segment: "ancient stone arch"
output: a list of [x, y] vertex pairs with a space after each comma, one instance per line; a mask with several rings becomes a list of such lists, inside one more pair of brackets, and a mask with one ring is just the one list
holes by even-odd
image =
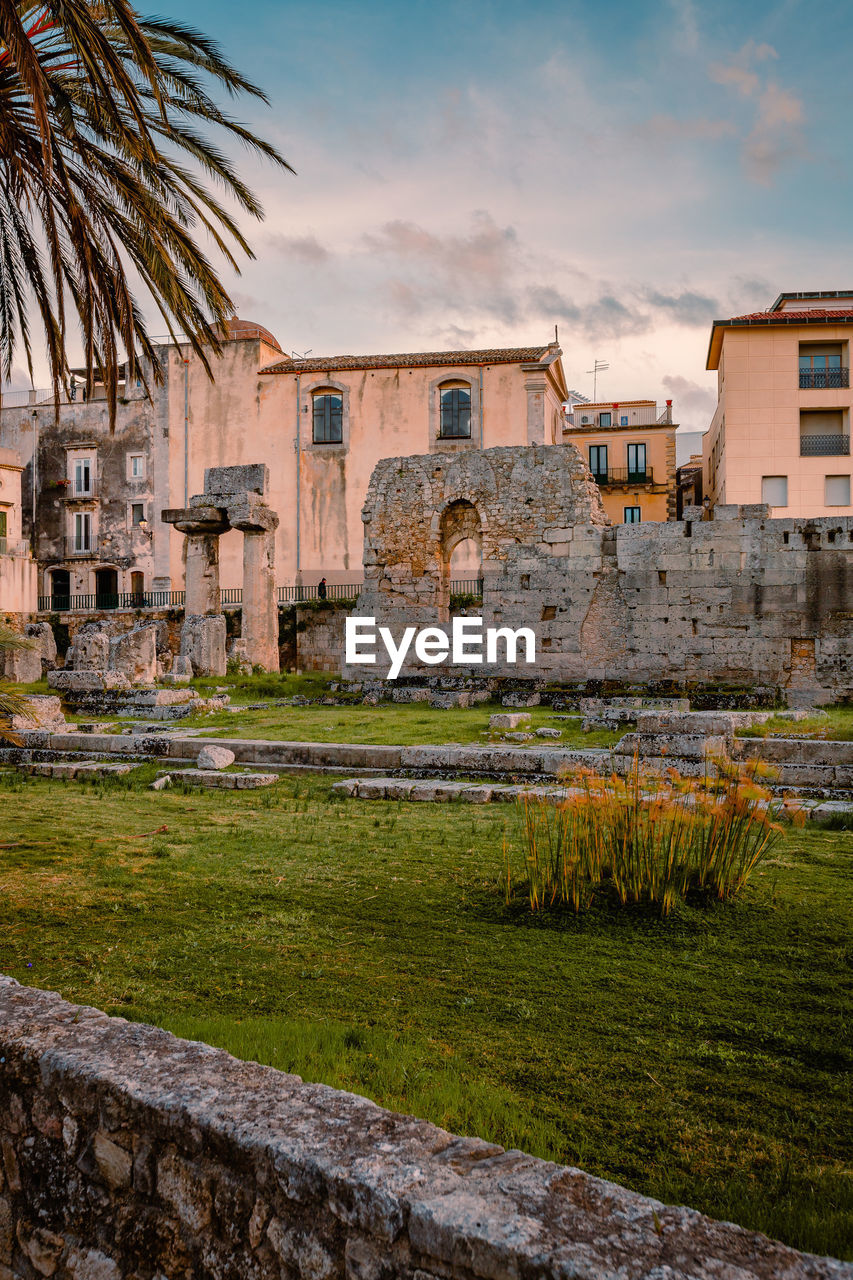
[[449, 502], [439, 514], [439, 539], [438, 544], [440, 587], [437, 602], [439, 617], [444, 622], [449, 616], [451, 569], [451, 563], [454, 550], [463, 542], [472, 540], [479, 548], [482, 557], [482, 522], [477, 506], [466, 497]]
[[563, 531], [575, 525], [604, 526], [608, 523], [597, 488], [578, 450], [569, 445], [496, 448], [444, 457], [433, 454], [381, 460], [374, 470], [363, 509], [365, 582], [357, 612], [396, 621], [405, 616], [425, 624], [446, 620], [449, 607], [450, 560], [455, 546], [470, 537], [481, 547], [485, 615], [497, 609], [507, 588], [507, 573], [521, 579], [509, 562], [512, 550], [522, 545], [549, 565], [571, 535]]

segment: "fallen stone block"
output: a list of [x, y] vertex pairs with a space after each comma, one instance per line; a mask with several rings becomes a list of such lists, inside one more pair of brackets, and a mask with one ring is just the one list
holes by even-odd
[[517, 742], [524, 742], [532, 740], [534, 736], [533, 733], [521, 732], [508, 732], [504, 734], [504, 738], [506, 741]]
[[23, 708], [11, 716], [8, 727], [14, 733], [44, 729], [50, 731], [66, 728], [66, 721], [62, 710], [60, 697], [54, 695], [29, 695], [23, 697]]
[[234, 752], [227, 748], [211, 745], [202, 748], [197, 757], [197, 765], [199, 769], [210, 770], [223, 770], [233, 764], [236, 758]]
[[175, 783], [184, 783], [203, 787], [225, 789], [254, 789], [274, 784], [280, 775], [259, 773], [228, 773], [197, 769], [180, 769], [158, 774], [158, 778], [168, 776]]
[[171, 775], [167, 774], [166, 775], [158, 776], [153, 783], [150, 784], [150, 789], [157, 791], [163, 790], [172, 786], [172, 779]]
[[536, 737], [545, 738], [558, 739], [562, 737], [562, 730], [548, 727], [540, 727], [535, 731]]
[[530, 724], [532, 718], [529, 713], [521, 712], [515, 713], [500, 713], [494, 714], [489, 717], [489, 725], [490, 729], [497, 729], [514, 730], [526, 725]]

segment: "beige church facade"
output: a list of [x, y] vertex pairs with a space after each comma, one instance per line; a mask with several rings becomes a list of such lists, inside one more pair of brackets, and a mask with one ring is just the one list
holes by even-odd
[[[285, 356], [275, 337], [261, 326], [234, 319], [212, 382], [189, 346], [164, 344], [159, 350], [166, 377], [148, 398], [140, 385], [122, 384], [114, 433], [100, 392], [84, 402], [81, 392], [61, 404], [57, 421], [48, 391], [5, 395], [0, 406], [0, 442], [22, 458], [25, 519], [36, 503], [34, 551], [39, 563], [39, 592], [46, 607], [62, 607], [66, 599], [91, 598], [91, 607], [120, 603], [164, 603], [184, 586], [184, 539], [160, 519], [162, 510], [182, 507], [203, 490], [205, 469], [267, 461], [270, 473], [269, 503], [281, 518], [275, 541], [278, 584], [356, 584], [362, 581], [363, 505], [373, 467], [381, 458], [422, 453], [447, 454], [503, 445], [550, 444], [561, 441], [566, 388], [559, 345], [476, 351], [295, 358]], [[242, 581], [242, 544], [238, 532], [221, 539], [221, 582], [225, 593]]]

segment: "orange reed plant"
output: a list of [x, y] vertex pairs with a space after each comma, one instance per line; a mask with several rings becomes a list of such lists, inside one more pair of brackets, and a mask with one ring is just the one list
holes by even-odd
[[672, 768], [664, 776], [642, 770], [636, 756], [628, 776], [602, 776], [584, 768], [567, 777], [568, 795], [558, 803], [536, 797], [524, 797], [519, 805], [521, 866], [506, 847], [503, 885], [507, 904], [522, 893], [534, 912], [557, 906], [578, 913], [589, 908], [597, 896], [614, 898], [621, 906], [640, 903], [655, 906], [664, 917], [694, 890], [725, 900], [740, 892], [755, 867], [766, 858], [781, 833], [777, 806], [760, 780], [768, 771], [758, 762], [735, 763], [725, 758], [713, 760], [710, 773], [700, 779], [684, 779]]

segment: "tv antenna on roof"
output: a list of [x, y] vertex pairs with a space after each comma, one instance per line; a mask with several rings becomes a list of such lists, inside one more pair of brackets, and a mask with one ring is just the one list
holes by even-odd
[[313, 349], [309, 349], [301, 354], [297, 352], [292, 350], [291, 355], [292, 359], [297, 360], [301, 360], [306, 359], [308, 355], [312, 354]]
[[593, 393], [593, 403], [597, 403], [597, 376], [599, 372], [609, 369], [609, 363], [602, 360], [594, 359], [594, 369], [586, 371], [587, 374], [592, 373], [594, 378]]

